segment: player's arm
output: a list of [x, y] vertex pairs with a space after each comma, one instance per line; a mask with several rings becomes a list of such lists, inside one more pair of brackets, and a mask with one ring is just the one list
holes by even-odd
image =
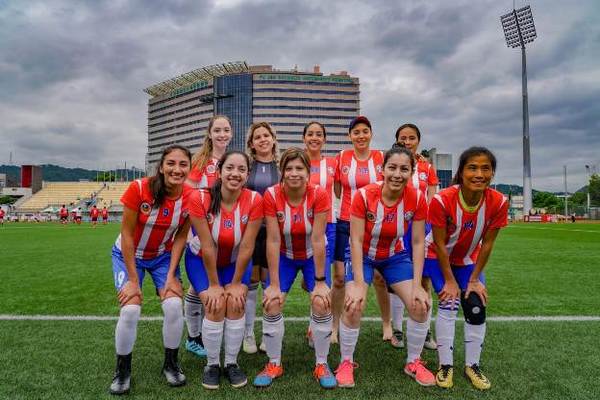
[[179, 297], [183, 297], [183, 289], [179, 280], [176, 275], [177, 268], [179, 267], [180, 261], [187, 242], [187, 237], [191, 223], [189, 217], [186, 218], [184, 223], [177, 231], [174, 237], [171, 253], [171, 258], [163, 297], [166, 297], [169, 291]]
[[267, 215], [265, 216], [267, 235], [266, 252], [270, 282], [269, 287], [264, 292], [263, 304], [266, 308], [270, 302], [276, 301], [283, 302], [283, 297], [280, 290], [279, 269], [279, 257], [281, 241], [279, 226], [279, 224], [276, 217]]
[[437, 189], [437, 185], [428, 185], [427, 188], [427, 204], [429, 204], [436, 193]]
[[[325, 240], [326, 234], [327, 212], [322, 212], [314, 215], [313, 228], [311, 238], [315, 269], [315, 277], [325, 277], [326, 247]], [[316, 281], [315, 284], [312, 295], [320, 296], [325, 303], [327, 309], [329, 309], [329, 296], [330, 290], [325, 281]]]
[[439, 294], [439, 299], [442, 301], [450, 301], [460, 297], [460, 290], [452, 272], [448, 252], [446, 246], [446, 237], [447, 233], [446, 228], [432, 225], [432, 233], [439, 265], [444, 278], [445, 283], [443, 288]]
[[416, 220], [412, 222], [412, 234], [411, 238], [413, 269], [413, 283], [416, 285], [421, 286], [421, 280], [423, 272], [424, 258], [425, 248], [424, 244], [425, 240], [425, 220]]
[[493, 248], [496, 239], [500, 229], [489, 229], [484, 235], [478, 257], [468, 283], [467, 289], [465, 292], [465, 299], [472, 290], [478, 294], [485, 305], [487, 304], [487, 291], [484, 284], [479, 281], [479, 277], [487, 264]]
[[239, 248], [234, 275], [232, 279], [232, 283], [241, 283], [242, 278], [254, 251], [257, 234], [260, 229], [263, 219], [251, 220], [246, 227], [240, 243]]
[[207, 301], [205, 305], [209, 312], [216, 312], [221, 306], [224, 296], [224, 291], [219, 282], [216, 263], [217, 253], [215, 244], [209, 229], [207, 220], [204, 218], [200, 218], [190, 215], [191, 221], [201, 243], [203, 265], [206, 271], [209, 283], [209, 287], [206, 291]]
[[142, 299], [142, 293], [139, 286], [139, 279], [136, 267], [134, 243], [134, 236], [137, 223], [138, 211], [125, 206], [123, 207], [123, 218], [121, 228], [121, 251], [127, 272], [128, 276], [128, 281], [123, 287], [119, 293], [118, 298], [122, 306], [126, 304], [135, 297], [139, 297], [140, 303]]

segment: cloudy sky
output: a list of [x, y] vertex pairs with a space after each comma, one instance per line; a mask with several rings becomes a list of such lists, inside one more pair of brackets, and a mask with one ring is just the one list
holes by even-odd
[[[49, 163], [90, 168], [112, 168], [122, 161], [142, 167], [146, 149], [147, 95], [142, 90], [147, 86], [202, 66], [229, 61], [245, 60], [250, 64], [271, 64], [283, 70], [297, 66], [306, 71], [318, 63], [325, 74], [345, 69], [361, 81], [361, 111], [373, 121], [376, 147], [388, 147], [398, 124], [409, 121], [419, 125], [423, 133], [422, 148], [438, 147], [438, 151], [454, 153], [455, 160], [462, 149], [474, 144], [489, 146], [499, 158], [496, 182], [522, 184], [521, 59], [519, 49], [507, 49], [498, 17], [512, 9], [513, 1], [321, 1], [274, 0], [270, 1], [203, 0], [187, 1], [0, 1], [0, 164], [7, 164], [12, 150], [14, 163]], [[585, 164], [600, 165], [600, 1], [533, 0], [529, 3], [517, 0], [516, 7], [531, 4], [539, 38], [528, 47], [529, 97], [533, 185], [535, 189], [560, 190], [563, 186], [563, 164], [568, 166], [569, 191], [578, 189], [586, 180]]]

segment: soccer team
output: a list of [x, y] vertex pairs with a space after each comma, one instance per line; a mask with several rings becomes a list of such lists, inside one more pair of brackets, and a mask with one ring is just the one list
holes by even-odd
[[[485, 147], [471, 147], [462, 153], [452, 186], [436, 194], [437, 178], [434, 168], [417, 151], [422, 134], [413, 123], [399, 126], [393, 146], [386, 153], [369, 148], [373, 134], [370, 121], [362, 115], [352, 120], [347, 131], [353, 147], [333, 157], [322, 156], [327, 131], [320, 122], [308, 122], [303, 131], [305, 149], [289, 148], [279, 158], [275, 129], [266, 122], [254, 123], [247, 133], [247, 153], [226, 150], [232, 137], [231, 121], [223, 115], [211, 118], [204, 144], [194, 157], [185, 147], [174, 145], [164, 150], [155, 176], [133, 181], [121, 199], [124, 206], [122, 229], [112, 249], [113, 271], [120, 311], [115, 333], [117, 365], [109, 392], [119, 395], [130, 391], [132, 355], [142, 303], [141, 285], [145, 274], [149, 273], [160, 297], [163, 314], [164, 376], [170, 386], [182, 386], [186, 381], [177, 359], [185, 319], [188, 332], [185, 349], [208, 360], [201, 381], [206, 389], [218, 389], [223, 375], [234, 388], [247, 385], [247, 377], [236, 359], [241, 348], [248, 353], [265, 350], [269, 361], [253, 380], [255, 387], [267, 387], [284, 374], [282, 347], [284, 335], [283, 311], [287, 295], [301, 270], [303, 288], [310, 293], [310, 321], [307, 336], [315, 354], [314, 376], [322, 388], [353, 387], [356, 364], [353, 357], [359, 335], [361, 317], [366, 303], [368, 285], [374, 283], [383, 323], [383, 338], [396, 347], [404, 347], [402, 324], [404, 309], [407, 313], [406, 334], [407, 358], [404, 372], [424, 386], [452, 387], [454, 327], [459, 305], [465, 316], [465, 374], [476, 389], [487, 390], [491, 384], [480, 369], [480, 355], [485, 335], [487, 292], [483, 272], [500, 228], [507, 224], [508, 205], [503, 195], [489, 187], [497, 166], [495, 156]], [[263, 285], [262, 308], [262, 343], [257, 347], [253, 329], [259, 284]], [[424, 347], [438, 348], [438, 370], [433, 374], [420, 358]], [[329, 344], [339, 342], [341, 358], [334, 374], [328, 365]], [[432, 305], [431, 286], [439, 298], [434, 342], [429, 333]], [[190, 289], [184, 294], [178, 266], [183, 253]], [[335, 198], [340, 198], [339, 216], [334, 210]]]

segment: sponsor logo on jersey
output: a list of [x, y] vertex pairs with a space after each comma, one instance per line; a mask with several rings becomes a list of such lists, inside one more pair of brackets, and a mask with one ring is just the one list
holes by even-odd
[[206, 168], [206, 172], [210, 174], [214, 174], [216, 170], [215, 166], [212, 164], [208, 164]]
[[320, 172], [320, 168], [319, 167], [311, 166], [310, 172], [311, 174], [315, 174]]
[[342, 168], [342, 172], [345, 176], [346, 175], [348, 174], [350, 169], [349, 166], [343, 166]]
[[243, 224], [247, 224], [249, 219], [248, 215], [244, 215], [242, 216], [241, 217], [241, 223]]
[[367, 167], [358, 167], [357, 169], [357, 173], [363, 175], [369, 174], [369, 168]]
[[302, 216], [299, 214], [294, 214], [292, 218], [292, 220], [294, 223], [298, 223], [302, 221]]
[[168, 208], [164, 208], [163, 211], [163, 216], [166, 217], [169, 215], [169, 210]]
[[384, 217], [384, 221], [387, 222], [393, 222], [396, 217], [396, 213], [394, 212], [393, 212], [386, 214]]
[[140, 206], [140, 212], [146, 215], [149, 215], [151, 211], [151, 205], [147, 202], [142, 202], [142, 204]]
[[285, 220], [285, 214], [283, 212], [279, 211], [276, 214], [277, 218], [279, 222], [284, 222]]
[[407, 221], [413, 220], [412, 219], [414, 215], [414, 212], [410, 211], [409, 211], [404, 214], [404, 219]]
[[425, 172], [421, 172], [420, 174], [419, 172], [419, 179], [422, 181], [426, 181], [427, 179], [427, 174]]
[[369, 211], [367, 211], [366, 216], [367, 220], [371, 222], [375, 222], [376, 218], [375, 214]]
[[474, 228], [474, 222], [472, 221], [468, 221], [463, 224], [463, 229], [468, 230], [470, 230]]

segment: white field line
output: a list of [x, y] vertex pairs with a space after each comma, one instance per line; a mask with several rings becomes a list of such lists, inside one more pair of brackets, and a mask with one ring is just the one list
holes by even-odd
[[[116, 316], [77, 315], [20, 315], [0, 314], [0, 321], [115, 321], [119, 318]], [[528, 322], [592, 322], [600, 321], [600, 316], [579, 316], [576, 315], [572, 316], [504, 316], [488, 317], [486, 320], [496, 322], [517, 322], [521, 321]], [[285, 321], [292, 322], [309, 322], [309, 317], [285, 317]], [[139, 319], [143, 321], [162, 321], [162, 316], [146, 316]], [[370, 322], [378, 322], [382, 320], [378, 317], [364, 317], [361, 321]]]
[[508, 225], [508, 227], [513, 228], [533, 229], [551, 231], [562, 231], [575, 232], [596, 233], [600, 233], [600, 231], [596, 230], [571, 229], [556, 228], [550, 227], [525, 226], [523, 225]]

